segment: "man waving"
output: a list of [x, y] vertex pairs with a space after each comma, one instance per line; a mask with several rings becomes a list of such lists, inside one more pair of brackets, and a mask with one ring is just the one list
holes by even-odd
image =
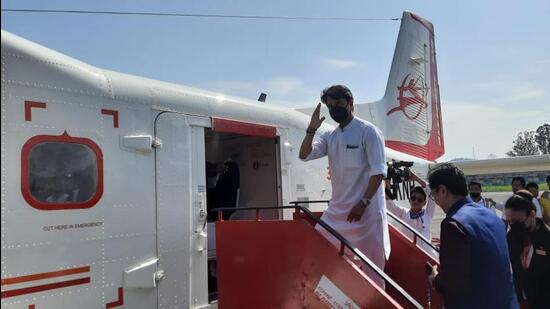
[[[384, 145], [384, 139], [380, 130], [369, 122], [353, 116], [353, 95], [347, 87], [342, 85], [336, 85], [324, 89], [321, 94], [321, 100], [328, 108], [332, 119], [340, 125], [335, 129], [325, 132], [314, 142], [315, 133], [325, 119], [320, 117], [320, 102], [313, 113], [300, 149], [300, 159], [306, 161], [328, 156], [332, 188], [332, 195], [328, 209], [323, 213], [322, 219], [342, 235], [362, 252], [380, 268], [384, 268], [385, 260], [389, 257], [390, 247], [385, 204], [384, 191], [382, 183], [386, 171]], [[384, 280], [362, 264], [363, 269], [379, 286], [384, 287]], [[338, 241], [322, 228], [318, 226], [317, 229], [330, 241], [338, 247]]]

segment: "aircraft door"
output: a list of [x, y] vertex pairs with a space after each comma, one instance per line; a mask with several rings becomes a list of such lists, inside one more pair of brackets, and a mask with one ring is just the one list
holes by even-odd
[[164, 278], [158, 283], [159, 307], [193, 308], [208, 305], [206, 272], [207, 264], [205, 159], [204, 150], [204, 127], [210, 127], [210, 118], [188, 116], [175, 113], [160, 113], [156, 120], [155, 127], [157, 141], [162, 144], [156, 149], [156, 182], [157, 194], [156, 199], [157, 207], [158, 267], [164, 272]]

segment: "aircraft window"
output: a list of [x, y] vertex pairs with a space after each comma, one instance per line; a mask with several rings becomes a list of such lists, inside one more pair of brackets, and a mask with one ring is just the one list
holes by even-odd
[[88, 142], [83, 143], [50, 141], [44, 141], [32, 144], [30, 150], [22, 156], [23, 164], [27, 164], [22, 171], [22, 177], [29, 177], [22, 180], [23, 192], [24, 197], [33, 207], [45, 210], [57, 209], [88, 208], [97, 203], [102, 192], [102, 162], [100, 157], [98, 165], [98, 155], [97, 145], [88, 139], [80, 139]]

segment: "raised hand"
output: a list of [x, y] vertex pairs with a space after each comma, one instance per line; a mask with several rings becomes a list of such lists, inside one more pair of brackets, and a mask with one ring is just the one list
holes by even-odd
[[320, 119], [320, 113], [321, 103], [318, 103], [318, 104], [311, 117], [310, 123], [309, 124], [309, 128], [313, 130], [317, 130], [321, 125], [325, 119], [325, 117], [321, 117]]

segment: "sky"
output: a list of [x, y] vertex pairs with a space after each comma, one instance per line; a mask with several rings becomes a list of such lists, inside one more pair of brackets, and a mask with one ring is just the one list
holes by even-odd
[[[260, 91], [268, 94], [268, 104], [292, 107], [307, 107], [317, 104], [321, 90], [331, 84], [346, 84], [353, 91], [356, 102], [365, 103], [379, 100], [384, 94], [399, 27], [399, 21], [299, 21], [95, 15], [48, 14], [1, 12], [1, 27], [5, 30], [98, 67], [257, 100]], [[2, 8], [124, 11], [237, 15], [292, 16], [369, 18], [400, 18], [404, 10], [411, 10], [434, 23], [446, 153], [439, 161], [462, 158], [504, 157], [519, 132], [535, 129], [544, 123], [550, 123], [550, 1], [327, 1], [323, 0], [295, 1], [214, 0], [158, 1], [123, 0], [113, 1], [9, 1], [1, 1]]]

